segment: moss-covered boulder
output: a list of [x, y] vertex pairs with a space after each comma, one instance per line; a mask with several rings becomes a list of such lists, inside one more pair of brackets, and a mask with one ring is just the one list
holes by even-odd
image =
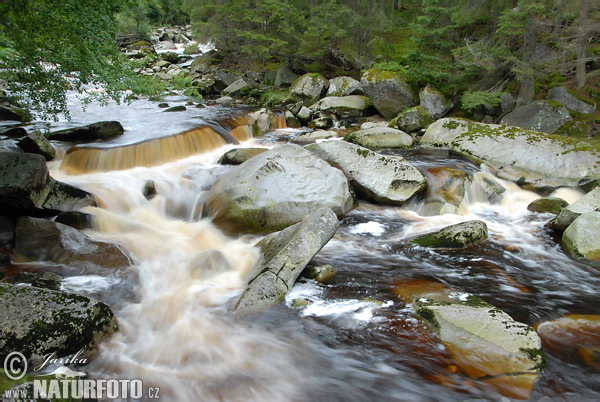
[[351, 182], [357, 192], [362, 198], [380, 203], [392, 205], [401, 205], [413, 196], [427, 187], [427, 181], [420, 171], [402, 157], [396, 156], [389, 156], [376, 153], [366, 148], [342, 141], [327, 141], [322, 143], [312, 144], [305, 147], [333, 166], [341, 170]]
[[364, 91], [360, 82], [350, 77], [344, 76], [334, 78], [329, 81], [329, 88], [326, 94], [327, 97], [333, 96], [336, 97], [340, 97], [352, 95], [364, 95]]
[[562, 244], [574, 258], [579, 258], [596, 261], [600, 261], [600, 212], [587, 212], [576, 218], [565, 230], [562, 237]]
[[596, 369], [600, 369], [600, 356], [598, 352], [600, 351], [600, 315], [586, 315], [568, 314], [568, 315], [552, 320], [541, 322], [535, 325], [535, 328], [542, 340], [544, 348], [563, 359], [578, 362], [584, 361]]
[[514, 110], [502, 118], [501, 123], [506, 125], [515, 126], [531, 130], [549, 133], [553, 133], [558, 130], [561, 126], [572, 119], [570, 114], [567, 109], [558, 102], [554, 101], [535, 101], [519, 107]]
[[48, 170], [44, 156], [33, 154], [20, 154], [3, 151], [0, 155], [0, 207], [3, 213], [17, 215], [26, 214], [51, 215], [61, 211], [71, 211], [95, 204], [93, 195], [65, 183], [57, 182], [49, 176]]
[[488, 237], [488, 231], [487, 226], [483, 221], [473, 220], [449, 226], [435, 232], [420, 236], [412, 240], [413, 243], [426, 247], [439, 248], [464, 248], [476, 243], [486, 240]]
[[120, 268], [130, 266], [130, 259], [121, 248], [115, 244], [95, 241], [79, 231], [67, 225], [43, 219], [30, 217], [22, 217], [17, 220], [15, 231], [15, 253], [34, 261], [44, 261], [87, 268], [98, 266], [109, 268]]
[[90, 351], [101, 342], [111, 336], [118, 328], [117, 320], [108, 306], [94, 299], [74, 294], [32, 287], [18, 286], [0, 283], [0, 323], [2, 330], [0, 334], [0, 359], [4, 360], [9, 353], [15, 351], [22, 353], [28, 360], [30, 367], [36, 367], [44, 361], [44, 356], [54, 353], [57, 358], [75, 354], [81, 350]]
[[588, 114], [596, 112], [596, 106], [576, 98], [574, 95], [570, 94], [566, 88], [561, 86], [557, 86], [550, 89], [546, 97], [546, 100], [551, 100], [556, 101], [560, 103], [565, 107], [576, 111], [583, 114]]
[[48, 138], [51, 140], [74, 142], [89, 142], [99, 140], [107, 140], [123, 134], [124, 130], [120, 122], [116, 121], [103, 121], [88, 125], [61, 130], [50, 133]]
[[226, 165], [239, 165], [245, 162], [251, 158], [264, 152], [269, 149], [263, 148], [236, 148], [229, 151], [222, 155], [218, 162], [219, 164]]
[[337, 230], [339, 223], [335, 213], [329, 208], [321, 208], [306, 217], [299, 223], [278, 232], [270, 234], [257, 244], [263, 256], [261, 264], [255, 268], [255, 274], [250, 280], [246, 289], [242, 294], [236, 306], [236, 311], [247, 312], [260, 311], [272, 307], [282, 301], [306, 266], [310, 261], [333, 236]]
[[441, 92], [429, 85], [428, 85], [419, 92], [420, 106], [425, 112], [428, 115], [434, 120], [436, 120], [446, 115], [454, 106], [453, 102], [445, 97]]
[[588, 212], [600, 212], [600, 187], [596, 187], [573, 203], [561, 209], [556, 218], [548, 223], [548, 227], [557, 231], [563, 231], [577, 218], [581, 215]]
[[207, 200], [207, 204], [215, 224], [229, 232], [257, 232], [267, 233], [282, 229], [298, 222], [321, 207], [331, 208], [338, 217], [342, 217], [354, 207], [354, 201], [348, 181], [341, 171], [333, 168], [314, 154], [297, 145], [287, 144], [279, 146], [252, 158], [246, 162], [233, 168], [218, 179], [212, 187]]
[[430, 125], [420, 141], [421, 146], [432, 148], [441, 147], [461, 156], [479, 163], [484, 163], [493, 168], [498, 176], [504, 179], [530, 185], [541, 190], [550, 190], [565, 186], [575, 187], [585, 185], [600, 179], [600, 155], [591, 144], [565, 136], [547, 134], [519, 128], [500, 125], [479, 123], [463, 119], [443, 118]]
[[440, 283], [420, 280], [414, 280], [398, 284], [394, 289], [395, 293], [406, 302], [412, 303], [418, 315], [427, 322], [445, 348], [450, 358], [458, 368], [472, 378], [475, 384], [487, 388], [491, 387], [506, 397], [524, 399], [528, 398], [535, 382], [546, 364], [542, 352], [542, 343], [536, 332], [526, 324], [516, 321], [505, 312], [474, 296], [446, 287]]
[[301, 135], [293, 139], [292, 142], [298, 144], [302, 145], [311, 144], [323, 140], [327, 139], [340, 138], [340, 134], [338, 132], [330, 130], [314, 130], [314, 131], [307, 133]]
[[23, 152], [28, 153], [32, 153], [41, 155], [48, 161], [54, 159], [56, 155], [54, 147], [50, 143], [43, 134], [39, 131], [35, 131], [26, 135], [26, 136], [20, 139], [17, 145]]
[[344, 136], [344, 140], [364, 147], [372, 150], [376, 150], [390, 148], [411, 148], [414, 143], [414, 138], [400, 130], [387, 127], [375, 127], [367, 129], [351, 132]]
[[325, 92], [327, 88], [328, 82], [322, 75], [315, 73], [309, 73], [301, 76], [291, 84], [289, 91], [290, 95], [295, 101], [303, 101], [306, 106], [310, 105], [317, 101]]
[[265, 108], [249, 113], [245, 116], [247, 123], [251, 126], [253, 135], [256, 136], [260, 136], [273, 131], [279, 128], [279, 120], [275, 114], [271, 111]]
[[528, 205], [527, 209], [532, 212], [547, 213], [558, 214], [561, 210], [563, 208], [569, 205], [568, 202], [563, 199], [555, 197], [543, 197], [533, 201]]
[[432, 119], [420, 105], [406, 110], [401, 113], [394, 119], [390, 123], [390, 127], [399, 129], [408, 133], [412, 133], [427, 127], [434, 121]]
[[310, 107], [312, 110], [335, 114], [339, 117], [361, 117], [370, 116], [376, 113], [368, 97], [357, 95], [339, 97], [329, 96], [322, 99]]
[[372, 69], [366, 71], [361, 78], [361, 83], [365, 92], [375, 107], [384, 118], [391, 119], [395, 117], [405, 109], [418, 105], [414, 91], [408, 83], [403, 73], [376, 69]]

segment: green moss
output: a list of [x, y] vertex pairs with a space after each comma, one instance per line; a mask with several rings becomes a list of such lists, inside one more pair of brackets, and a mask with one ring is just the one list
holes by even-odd
[[530, 369], [534, 370], [541, 370], [545, 368], [546, 366], [546, 361], [541, 348], [537, 349], [531, 348], [520, 348], [520, 350], [528, 356], [531, 360], [535, 362], [537, 361], [539, 362]]
[[433, 311], [426, 307], [421, 307], [417, 310], [417, 314], [422, 318], [428, 322], [435, 330], [439, 330], [440, 326], [437, 320]]
[[551, 107], [556, 108], [563, 107], [563, 104], [561, 102], [554, 100], [548, 100], [546, 101]]

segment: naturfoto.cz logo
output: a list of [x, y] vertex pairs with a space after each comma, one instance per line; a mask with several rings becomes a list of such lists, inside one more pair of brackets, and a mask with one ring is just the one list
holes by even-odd
[[[102, 399], [107, 400], [126, 399], [156, 399], [160, 397], [158, 387], [149, 387], [145, 393], [142, 381], [138, 379], [129, 380], [105, 379], [83, 379], [87, 374], [81, 371], [75, 371], [66, 366], [60, 366], [49, 373], [37, 375], [29, 386], [20, 386], [4, 392], [4, 399], [13, 400], [32, 399]], [[4, 360], [4, 371], [7, 377], [15, 381], [22, 379], [27, 374], [27, 361], [23, 354], [16, 352], [11, 352]], [[49, 379], [41, 377], [56, 377]]]

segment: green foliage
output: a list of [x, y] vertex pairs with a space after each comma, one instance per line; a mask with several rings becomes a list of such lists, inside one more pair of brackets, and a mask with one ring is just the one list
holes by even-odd
[[260, 98], [260, 101], [264, 103], [265, 105], [270, 106], [285, 103], [290, 99], [288, 91], [284, 89], [279, 90], [275, 89], [273, 90], [268, 90], [263, 93]]
[[462, 109], [469, 112], [482, 106], [498, 106], [501, 102], [501, 93], [497, 92], [493, 92], [477, 91], [473, 92], [467, 91], [463, 93], [461, 99]]

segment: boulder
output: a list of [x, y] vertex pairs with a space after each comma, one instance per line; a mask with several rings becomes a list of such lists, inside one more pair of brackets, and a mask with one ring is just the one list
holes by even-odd
[[296, 118], [294, 114], [289, 111], [286, 111], [285, 113], [286, 127], [291, 128], [299, 128], [303, 125], [300, 122], [298, 118]]
[[17, 220], [15, 231], [15, 252], [29, 259], [37, 261], [47, 261], [62, 264], [86, 267], [90, 264], [108, 268], [126, 267], [130, 265], [130, 261], [127, 255], [115, 244], [94, 241], [81, 232], [67, 225], [43, 219], [30, 217], [22, 217]]
[[552, 229], [558, 231], [563, 231], [577, 218], [581, 215], [588, 212], [600, 212], [600, 187], [597, 187], [580, 198], [572, 204], [565, 207], [559, 212], [556, 218], [548, 223], [548, 226]]
[[185, 111], [188, 109], [183, 105], [179, 105], [171, 107], [170, 107], [163, 111], [166, 112], [176, 112]]
[[336, 97], [342, 97], [352, 95], [364, 95], [364, 91], [360, 82], [350, 77], [343, 76], [334, 78], [329, 81], [329, 88], [326, 94], [327, 97], [333, 96]]
[[329, 208], [320, 208], [307, 216], [300, 222], [281, 231], [269, 235], [257, 244], [263, 256], [262, 262], [257, 268], [246, 289], [242, 294], [236, 306], [236, 312], [252, 312], [264, 310], [274, 306], [282, 301], [306, 266], [310, 261], [333, 236], [337, 230], [339, 223], [335, 213]]
[[45, 361], [45, 356], [55, 354], [56, 358], [72, 355], [80, 351], [89, 352], [101, 342], [109, 337], [118, 330], [117, 320], [108, 306], [94, 299], [79, 295], [33, 287], [17, 286], [0, 282], [0, 322], [2, 329], [0, 333], [0, 357], [3, 361], [9, 353], [15, 351], [22, 353], [28, 361], [30, 367], [37, 367]]
[[60, 286], [62, 279], [61, 277], [53, 273], [49, 272], [21, 272], [14, 277], [14, 283], [26, 283], [36, 287], [54, 290], [60, 290]]
[[340, 138], [339, 132], [328, 130], [316, 130], [309, 133], [303, 134], [293, 139], [292, 142], [298, 144], [302, 145], [311, 144], [321, 140], [336, 138]]
[[143, 188], [142, 189], [142, 194], [147, 200], [151, 200], [152, 199], [158, 194], [156, 188], [154, 180], [147, 180], [144, 184]]
[[31, 119], [27, 112], [22, 109], [16, 107], [4, 105], [0, 105], [0, 121], [8, 120], [11, 121], [18, 121], [25, 122], [31, 120]]
[[440, 283], [416, 280], [406, 283], [401, 283], [393, 289], [405, 302], [411, 302], [418, 315], [427, 322], [445, 348], [451, 360], [462, 371], [473, 379], [474, 384], [487, 388], [491, 387], [506, 397], [524, 399], [528, 398], [535, 382], [545, 365], [541, 340], [535, 331], [526, 324], [516, 321], [505, 312], [474, 296], [448, 288]]
[[500, 123], [511, 126], [515, 126], [531, 130], [549, 133], [553, 133], [558, 130], [561, 126], [572, 119], [568, 110], [559, 103], [555, 101], [545, 101], [535, 101], [522, 106], [517, 107], [514, 111], [510, 112], [501, 119]]
[[159, 55], [159, 59], [162, 60], [166, 61], [172, 64], [177, 64], [179, 61], [179, 56], [177, 53], [173, 52], [164, 52]]
[[219, 92], [223, 90], [238, 80], [240, 77], [226, 70], [219, 70], [213, 74], [214, 86], [215, 90]]
[[418, 237], [412, 240], [413, 243], [426, 247], [441, 248], [464, 248], [476, 243], [486, 240], [488, 237], [488, 231], [487, 226], [483, 221], [473, 220], [445, 227], [443, 229], [424, 235]]
[[407, 83], [404, 76], [401, 72], [388, 71], [371, 69], [366, 71], [361, 78], [361, 83], [365, 92], [375, 107], [384, 118], [388, 119], [392, 119], [405, 109], [418, 105], [413, 90]]
[[222, 155], [218, 162], [219, 164], [226, 165], [239, 165], [245, 162], [253, 157], [269, 150], [265, 148], [236, 148], [229, 151]]
[[555, 197], [542, 197], [530, 203], [527, 208], [529, 211], [543, 213], [547, 213], [558, 214], [561, 210], [563, 208], [569, 205], [568, 202], [563, 199]]
[[516, 100], [515, 98], [512, 94], [507, 92], [503, 92], [500, 98], [501, 102], [500, 106], [503, 113], [507, 113], [512, 111], [515, 109], [516, 105]]
[[401, 113], [394, 119], [390, 122], [389, 126], [409, 133], [415, 132], [424, 128], [427, 128], [433, 121], [432, 119], [420, 105], [406, 110]]
[[389, 148], [409, 148], [413, 146], [414, 138], [402, 131], [387, 127], [375, 127], [364, 130], [360, 130], [349, 133], [344, 137], [344, 140], [364, 147], [373, 150]]
[[290, 96], [297, 101], [303, 101], [306, 106], [311, 105], [319, 99], [324, 92], [329, 82], [320, 74], [304, 74], [292, 83], [289, 90]]
[[93, 217], [91, 214], [79, 212], [63, 212], [58, 215], [54, 221], [71, 227], [75, 229], [80, 230], [91, 229], [93, 226]]
[[319, 156], [333, 166], [340, 169], [349, 179], [357, 191], [363, 198], [384, 204], [401, 205], [410, 198], [427, 187], [427, 182], [424, 176], [411, 164], [399, 156], [389, 156], [376, 153], [366, 148], [342, 141], [327, 141], [321, 143], [309, 145], [304, 147]]
[[589, 114], [594, 113], [596, 109], [595, 105], [593, 105], [578, 99], [574, 96], [568, 92], [566, 88], [561, 86], [557, 86], [550, 89], [546, 97], [546, 100], [553, 100], [561, 103], [565, 107], [576, 111], [583, 114]]
[[300, 122], [304, 125], [308, 124], [312, 116], [313, 112], [312, 110], [304, 106], [302, 106], [296, 115]]
[[260, 110], [250, 113], [245, 116], [247, 122], [252, 128], [252, 132], [254, 136], [260, 136], [273, 131], [279, 128], [279, 122], [277, 117], [272, 111], [265, 108], [260, 109]]
[[243, 90], [245, 89], [249, 89], [253, 88], [253, 86], [245, 80], [241, 78], [240, 78], [233, 83], [221, 91], [222, 95], [227, 96], [232, 96], [237, 97], [241, 95]]
[[47, 161], [54, 159], [56, 155], [55, 151], [53, 147], [43, 134], [39, 130], [29, 134], [20, 140], [17, 145], [23, 152], [28, 153], [38, 154], [43, 156]]
[[572, 140], [568, 137], [550, 136], [537, 132], [514, 127], [473, 122], [468, 120], [452, 118], [443, 118], [430, 125], [420, 142], [421, 146], [430, 148], [441, 147], [449, 149], [451, 152], [480, 163], [484, 163], [493, 168], [499, 177], [524, 184], [529, 184], [538, 189], [548, 190], [566, 186], [571, 187], [583, 186], [600, 178], [600, 156], [590, 150], [591, 146], [583, 141]]
[[74, 142], [89, 142], [97, 140], [107, 140], [123, 134], [124, 130], [121, 124], [117, 121], [103, 121], [84, 126], [62, 130], [50, 133], [48, 139], [52, 140]]
[[286, 144], [267, 151], [228, 171], [215, 182], [208, 195], [207, 203], [215, 224], [229, 232], [235, 233], [246, 232], [264, 233], [279, 230], [301, 221], [306, 216], [323, 207], [331, 208], [338, 217], [342, 217], [354, 207], [354, 202], [347, 179], [339, 170], [332, 168], [325, 162], [312, 153], [296, 145]]
[[318, 117], [313, 120], [309, 123], [307, 127], [309, 128], [316, 129], [326, 129], [334, 127], [334, 120], [330, 117]]
[[334, 114], [340, 117], [363, 117], [372, 115], [376, 113], [368, 97], [357, 95], [351, 95], [349, 96], [338, 97], [330, 96], [322, 99], [310, 107], [310, 109]]
[[336, 275], [336, 269], [331, 265], [327, 264], [322, 266], [310, 267], [306, 268], [302, 273], [302, 276], [308, 279], [315, 280], [319, 282], [324, 282]]
[[0, 136], [6, 136], [10, 138], [21, 138], [27, 136], [27, 132], [25, 128], [21, 127], [12, 127], [4, 129], [0, 129]]
[[454, 104], [436, 89], [428, 85], [419, 92], [420, 106], [434, 121], [446, 115], [454, 106]]
[[232, 97], [226, 96], [222, 96], [215, 100], [216, 103], [219, 104], [230, 104], [235, 102], [235, 101]]
[[464, 171], [447, 167], [438, 167], [427, 170], [434, 176], [430, 180], [428, 191], [428, 199], [434, 199], [451, 205], [455, 207], [459, 206], [463, 200], [465, 195], [465, 188], [468, 181], [468, 175]]
[[3, 152], [0, 156], [0, 201], [0, 207], [4, 213], [19, 215], [29, 213], [51, 215], [61, 211], [71, 211], [95, 204], [93, 195], [64, 183], [58, 182], [50, 177], [45, 159], [40, 155]]
[[574, 258], [590, 260], [596, 261], [600, 261], [600, 212], [593, 211], [585, 213], [576, 218], [565, 230], [562, 237], [562, 244]]
[[297, 75], [288, 68], [284, 66], [279, 69], [276, 74], [274, 85], [279, 88], [285, 88], [289, 87], [298, 79], [298, 75]]

